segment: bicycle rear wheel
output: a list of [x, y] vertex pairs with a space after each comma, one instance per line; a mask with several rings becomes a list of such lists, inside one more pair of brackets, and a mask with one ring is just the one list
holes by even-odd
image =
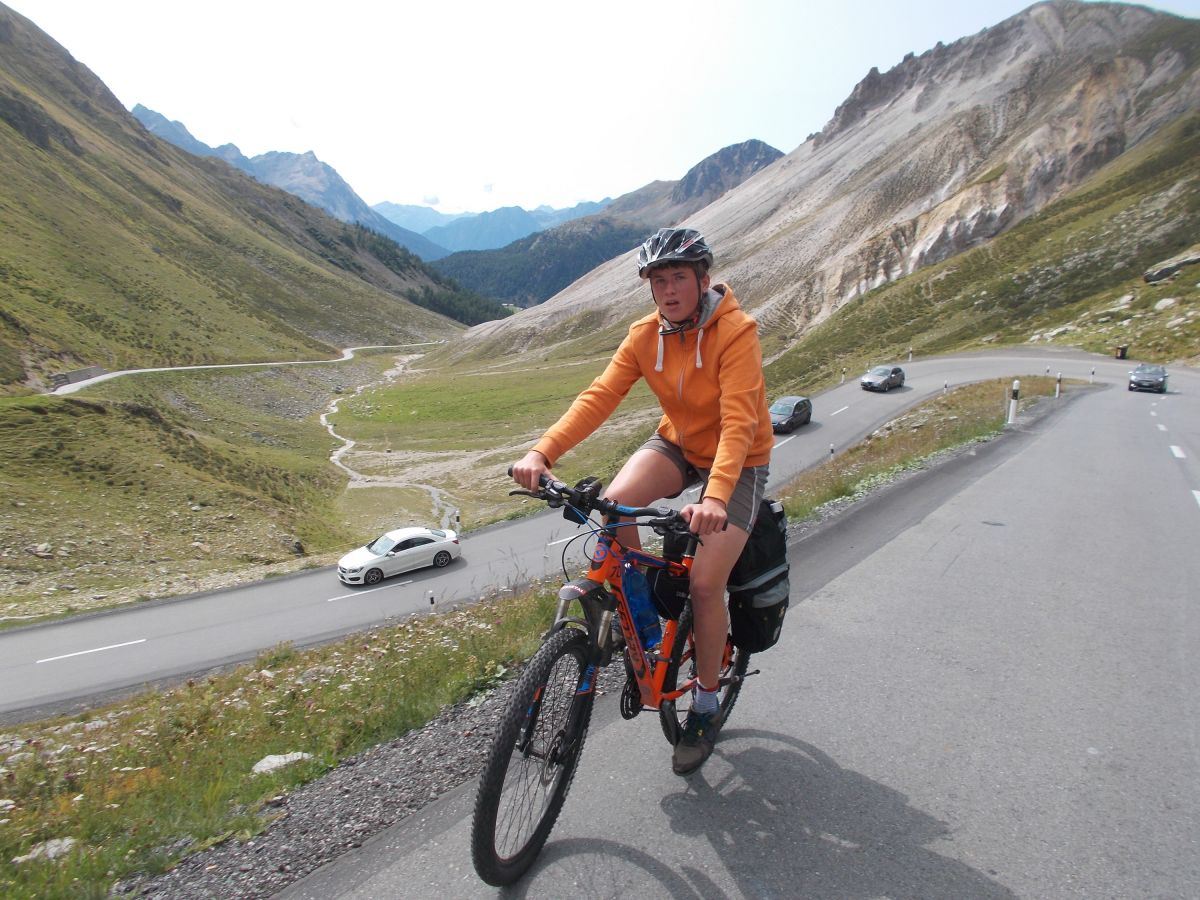
[[553, 634], [535, 653], [520, 678], [499, 725], [479, 783], [472, 825], [472, 859], [478, 875], [486, 882], [497, 887], [514, 883], [527, 871], [542, 848], [560, 812], [575, 771], [591, 717], [594, 694], [576, 692], [584, 676], [589, 646], [587, 636], [577, 629], [566, 628]]
[[[668, 662], [663, 691], [672, 691], [696, 676], [692, 626], [693, 617], [690, 599], [679, 617], [679, 625]], [[727, 635], [725, 652], [719, 674], [719, 699], [723, 721], [727, 721], [737, 700], [749, 662], [750, 653], [734, 646], [731, 637]], [[687, 692], [676, 700], [664, 700], [659, 708], [660, 722], [666, 739], [673, 746], [678, 742], [691, 704], [691, 693]]]

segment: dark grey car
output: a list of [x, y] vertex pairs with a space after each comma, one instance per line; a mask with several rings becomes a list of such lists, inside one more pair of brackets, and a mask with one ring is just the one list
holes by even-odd
[[878, 391], [886, 392], [893, 387], [903, 386], [905, 379], [905, 374], [900, 366], [891, 366], [882, 365], [874, 367], [862, 376], [860, 383], [863, 390]]
[[785, 396], [775, 401], [769, 408], [772, 423], [773, 431], [777, 433], [786, 433], [811, 421], [812, 409], [812, 404], [809, 398], [801, 396]]
[[1128, 391], [1149, 391], [1161, 393], [1166, 393], [1167, 389], [1168, 374], [1163, 366], [1144, 363], [1139, 365], [1129, 373]]

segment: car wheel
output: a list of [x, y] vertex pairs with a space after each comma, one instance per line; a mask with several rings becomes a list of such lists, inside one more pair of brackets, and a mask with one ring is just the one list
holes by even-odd
[[383, 580], [383, 574], [381, 570], [377, 568], [372, 568], [365, 573], [363, 581], [367, 585], [373, 585], [377, 584]]
[[434, 558], [434, 565], [439, 568], [447, 566], [451, 560], [451, 554], [447, 551], [444, 550], [437, 553]]

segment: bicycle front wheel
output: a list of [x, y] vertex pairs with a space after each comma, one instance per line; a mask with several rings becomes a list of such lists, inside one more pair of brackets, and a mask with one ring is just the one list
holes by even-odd
[[472, 857], [476, 871], [485, 882], [497, 886], [512, 884], [526, 872], [544, 845], [559, 814], [573, 778], [592, 713], [594, 693], [577, 691], [584, 677], [589, 644], [585, 633], [566, 627], [550, 637], [533, 656], [519, 680], [500, 723], [480, 779], [472, 826]]
[[[680, 615], [676, 638], [672, 646], [663, 687], [664, 691], [673, 691], [696, 675], [694, 639], [692, 628], [693, 619], [692, 606], [689, 599]], [[724, 653], [719, 673], [719, 699], [723, 721], [727, 721], [737, 700], [748, 666], [750, 653], [733, 645], [731, 636], [727, 635]], [[664, 735], [672, 746], [678, 743], [691, 703], [691, 693], [689, 692], [674, 700], [664, 700], [659, 707], [660, 721]]]

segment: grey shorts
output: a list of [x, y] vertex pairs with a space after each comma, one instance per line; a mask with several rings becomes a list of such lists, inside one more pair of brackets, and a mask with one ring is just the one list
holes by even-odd
[[[752, 529], [759, 509], [761, 499], [765, 497], [769, 465], [744, 467], [727, 506], [728, 522], [749, 533]], [[642, 445], [642, 449], [650, 449], [663, 454], [673, 461], [683, 476], [684, 490], [698, 484], [705, 485], [710, 471], [696, 468], [686, 460], [680, 448], [656, 433]]]

